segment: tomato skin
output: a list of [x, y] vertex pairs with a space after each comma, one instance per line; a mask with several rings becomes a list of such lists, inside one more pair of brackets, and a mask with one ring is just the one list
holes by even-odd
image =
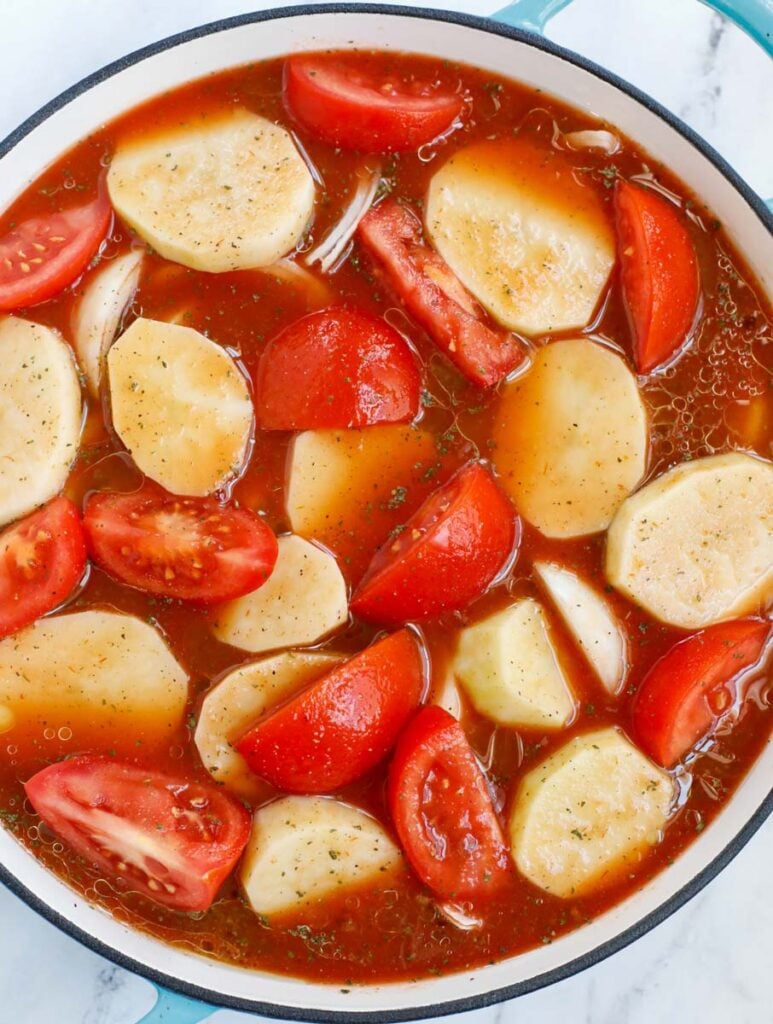
[[269, 342], [261, 355], [256, 382], [256, 417], [260, 428], [274, 430], [300, 430], [330, 428], [359, 428], [378, 423], [410, 422], [419, 413], [421, 376], [413, 354], [402, 336], [382, 319], [362, 310], [340, 306], [311, 313], [292, 324]]
[[491, 387], [517, 367], [525, 357], [525, 349], [515, 336], [504, 330], [491, 328], [483, 321], [484, 314], [441, 257], [423, 242], [420, 222], [410, 209], [389, 198], [371, 209], [359, 224], [358, 237], [374, 259], [390, 288], [398, 295], [408, 312], [467, 379], [480, 388]]
[[235, 746], [254, 772], [285, 792], [306, 794], [332, 792], [356, 780], [376, 766], [389, 752], [405, 722], [419, 703], [424, 685], [423, 660], [417, 641], [411, 631], [404, 629], [381, 639], [342, 664], [334, 667], [300, 694], [249, 730]]
[[633, 706], [633, 727], [636, 740], [649, 756], [666, 768], [673, 767], [701, 740], [712, 732], [723, 712], [731, 708], [736, 698], [735, 678], [760, 660], [771, 631], [770, 623], [760, 619], [752, 618], [717, 624], [680, 641], [655, 663], [641, 684]]
[[104, 491], [92, 494], [85, 505], [84, 526], [92, 559], [105, 572], [130, 586], [160, 596], [176, 598], [200, 605], [207, 605], [233, 599], [255, 590], [266, 582], [275, 564], [278, 552], [276, 537], [259, 516], [247, 509], [224, 505], [212, 498], [176, 497], [153, 484], [147, 483], [139, 491], [130, 493]]
[[50, 765], [25, 782], [26, 795], [43, 821], [81, 856], [112, 877], [124, 877], [127, 891], [135, 891], [174, 910], [203, 911], [209, 908], [248, 841], [251, 823], [249, 813], [241, 804], [213, 785], [204, 785], [98, 755], [83, 755]]
[[18, 225], [0, 240], [0, 311], [10, 311], [42, 302], [58, 294], [84, 272], [108, 232], [112, 218], [112, 210], [106, 192], [102, 189], [97, 199], [85, 205], [44, 216], [31, 218]]
[[284, 74], [284, 99], [286, 108], [314, 136], [334, 146], [370, 153], [414, 151], [447, 131], [461, 114], [464, 101], [460, 95], [436, 93], [420, 87], [412, 92], [400, 88], [399, 84], [372, 80], [354, 69], [343, 67], [339, 58], [332, 60], [314, 56], [297, 56], [286, 60]]
[[74, 504], [65, 497], [58, 497], [0, 533], [0, 639], [29, 625], [60, 604], [70, 595], [82, 578], [86, 567], [86, 543], [79, 513]]
[[672, 204], [652, 191], [618, 179], [614, 195], [615, 218], [623, 295], [634, 344], [635, 364], [640, 373], [648, 373], [672, 357], [686, 340], [694, 323], [700, 297], [700, 282], [697, 258], [686, 227]]
[[439, 706], [427, 705], [418, 712], [400, 738], [390, 766], [387, 787], [387, 801], [394, 825], [409, 862], [423, 883], [445, 898], [476, 898], [495, 893], [510, 876], [511, 866], [505, 841], [486, 782], [459, 722]]
[[390, 539], [377, 551], [350, 604], [353, 613], [370, 621], [388, 624], [431, 618], [443, 612], [463, 609], [484, 592], [512, 554], [520, 537], [519, 520], [512, 505], [487, 468], [475, 461], [464, 466], [440, 488], [432, 493], [408, 521], [398, 536]]

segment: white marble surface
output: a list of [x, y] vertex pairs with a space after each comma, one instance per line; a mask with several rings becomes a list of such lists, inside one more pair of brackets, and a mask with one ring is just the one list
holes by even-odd
[[[773, 1019], [769, 992], [773, 945], [773, 902], [770, 895], [770, 866], [773, 855], [773, 824], [771, 820], [718, 879], [689, 905], [637, 943], [582, 975], [514, 1002], [454, 1018], [462, 1024], [564, 1024], [569, 1020], [591, 1024], [649, 1024], [653, 1021], [711, 1024], [766, 1024]], [[773, 65], [743, 34], [692, 0], [580, 0], [556, 17], [547, 35], [596, 60], [644, 88], [706, 136], [763, 197], [773, 196]], [[89, 72], [134, 48], [190, 26], [269, 5], [255, 0], [57, 0], [1, 0], [0, 51], [0, 138], [51, 97]], [[134, 1024], [152, 1005], [154, 994], [147, 983], [111, 965], [61, 934], [0, 887], [0, 1024]], [[486, 14], [503, 5], [495, 0], [440, 0], [434, 5]], [[219, 1024], [245, 1024], [254, 1018], [219, 1010], [211, 1019]]]

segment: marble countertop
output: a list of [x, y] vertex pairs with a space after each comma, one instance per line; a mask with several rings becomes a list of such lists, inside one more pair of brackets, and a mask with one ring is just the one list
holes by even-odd
[[[457, 1024], [564, 1024], [568, 1019], [589, 1024], [650, 1024], [654, 1021], [712, 1024], [763, 1024], [771, 1020], [769, 985], [773, 936], [773, 901], [770, 897], [770, 865], [773, 858], [773, 819], [764, 826], [720, 877], [684, 908], [632, 946], [575, 978], [510, 1003], [453, 1018]], [[613, 70], [648, 91], [707, 138], [763, 197], [773, 197], [773, 64], [740, 31], [693, 0], [578, 0], [550, 24], [548, 36]], [[259, 0], [175, 0], [164, 5], [156, 0], [3, 0], [3, 30], [0, 36], [0, 138], [50, 98], [91, 71], [133, 49], [187, 27], [270, 5]], [[150, 984], [110, 964], [61, 934], [0, 886], [0, 1024], [133, 1024], [149, 1010], [155, 997]], [[412, 0], [412, 6], [439, 6], [487, 15], [505, 4], [489, 0]], [[210, 1020], [219, 1024], [246, 1024], [255, 1018], [219, 1010]]]

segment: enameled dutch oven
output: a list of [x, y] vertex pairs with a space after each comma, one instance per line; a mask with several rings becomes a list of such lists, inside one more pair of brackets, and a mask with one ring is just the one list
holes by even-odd
[[[0, 208], [5, 208], [30, 180], [76, 140], [141, 101], [185, 82], [227, 67], [307, 49], [367, 47], [411, 51], [474, 64], [494, 73], [514, 77], [611, 122], [671, 169], [713, 209], [769, 293], [773, 293], [773, 218], [765, 205], [710, 146], [649, 97], [586, 60], [551, 43], [539, 35], [549, 17], [570, 0], [518, 0], [491, 19], [393, 6], [326, 4], [248, 14], [187, 31], [136, 52], [91, 75], [40, 110], [0, 144]], [[382, 1023], [467, 1011], [523, 994], [565, 978], [609, 956], [652, 928], [692, 897], [735, 856], [773, 809], [773, 747], [771, 743], [717, 819], [678, 860], [641, 890], [594, 921], [546, 946], [474, 971], [416, 982], [354, 987], [346, 993], [340, 987], [245, 970], [172, 948], [129, 928], [79, 897], [6, 832], [0, 829], [0, 880], [50, 921], [97, 952], [160, 985], [159, 1000], [144, 1024], [196, 1024], [218, 1007], [231, 1007], [291, 1020]], [[730, 16], [771, 53], [773, 49], [773, 6], [770, 0], [714, 0], [710, 5]]]

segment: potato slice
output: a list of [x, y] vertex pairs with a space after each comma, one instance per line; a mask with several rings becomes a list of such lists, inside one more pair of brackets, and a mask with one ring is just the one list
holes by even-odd
[[480, 713], [503, 725], [559, 730], [570, 722], [575, 712], [575, 701], [550, 637], [547, 620], [542, 606], [534, 599], [524, 598], [501, 611], [461, 631], [452, 669]]
[[72, 321], [73, 341], [79, 364], [85, 375], [89, 390], [93, 396], [98, 396], [105, 356], [118, 330], [121, 319], [133, 299], [139, 282], [144, 254], [143, 250], [133, 249], [123, 255], [106, 263], [89, 283], [76, 308]]
[[82, 420], [81, 392], [76, 365], [71, 351], [59, 334], [50, 328], [15, 317], [5, 317], [0, 322], [0, 526], [19, 518], [55, 496], [63, 487], [78, 451]]
[[329, 553], [298, 536], [288, 535], [278, 538], [278, 559], [269, 580], [258, 590], [225, 604], [218, 609], [213, 628], [214, 635], [224, 643], [255, 653], [286, 647], [312, 644], [322, 639], [349, 619], [346, 585], [335, 558]]
[[601, 344], [579, 339], [554, 342], [538, 350], [529, 372], [504, 389], [495, 418], [493, 459], [504, 486], [522, 515], [548, 537], [563, 538], [579, 536], [604, 530], [627, 495], [636, 487], [645, 472], [648, 448], [648, 429], [646, 413], [633, 375], [621, 357]]
[[107, 184], [113, 206], [132, 228], [165, 258], [202, 271], [219, 272], [268, 266], [291, 251], [298, 243], [312, 216], [315, 192], [314, 181], [290, 134], [284, 128], [243, 109], [216, 118], [210, 117], [150, 136], [121, 143], [109, 168]]
[[251, 837], [244, 854], [240, 877], [247, 899], [255, 912], [267, 916], [305, 911], [332, 895], [375, 884], [387, 886], [392, 875], [403, 863], [400, 851], [379, 823], [360, 808], [326, 797], [289, 796], [264, 806], [255, 813]]
[[546, 562], [533, 562], [533, 568], [576, 642], [585, 655], [607, 691], [612, 695], [617, 694], [624, 683], [628, 668], [626, 634], [610, 607], [597, 591], [577, 574], [562, 566]]
[[229, 353], [192, 328], [140, 318], [110, 348], [107, 358], [113, 426], [141, 472], [174, 494], [200, 496], [212, 493], [242, 468], [247, 454], [253, 423], [253, 409], [246, 381]]
[[202, 762], [216, 781], [247, 799], [254, 799], [266, 793], [267, 785], [250, 771], [244, 759], [232, 746], [260, 716], [270, 706], [289, 697], [339, 662], [339, 655], [313, 652], [287, 652], [243, 665], [229, 673], [208, 692], [202, 703], [194, 738]]
[[773, 597], [773, 463], [738, 452], [695, 460], [672, 468], [623, 503], [608, 532], [605, 573], [611, 584], [659, 619], [685, 629], [695, 629], [754, 611]]
[[465, 286], [498, 321], [512, 330], [533, 334], [583, 328], [590, 321], [615, 260], [613, 232], [602, 201], [593, 189], [577, 181], [568, 156], [524, 138], [477, 143], [454, 154], [431, 179], [426, 207], [426, 229], [436, 248]]
[[439, 464], [439, 454], [432, 434], [414, 427], [402, 425], [384, 425], [358, 430], [309, 430], [296, 435], [290, 453], [286, 497], [287, 514], [293, 531], [305, 537], [318, 540], [346, 559], [347, 570], [355, 578], [365, 569], [374, 551], [386, 538], [391, 527], [406, 520], [441, 477], [435, 476], [426, 482]]
[[188, 678], [157, 630], [137, 617], [108, 611], [91, 610], [43, 618], [30, 627], [0, 642], [0, 708], [10, 709], [17, 725], [36, 726], [35, 741], [45, 750], [44, 738], [54, 740], [54, 732], [65, 728], [71, 735], [69, 749], [82, 749], [95, 741], [100, 749], [121, 748], [136, 752], [135, 743], [166, 743], [182, 721], [188, 694]]
[[635, 868], [647, 848], [658, 842], [668, 817], [675, 791], [670, 776], [652, 763], [615, 727], [575, 737], [521, 779], [510, 818], [511, 853], [518, 869], [529, 881], [554, 895], [565, 898], [584, 894]]

